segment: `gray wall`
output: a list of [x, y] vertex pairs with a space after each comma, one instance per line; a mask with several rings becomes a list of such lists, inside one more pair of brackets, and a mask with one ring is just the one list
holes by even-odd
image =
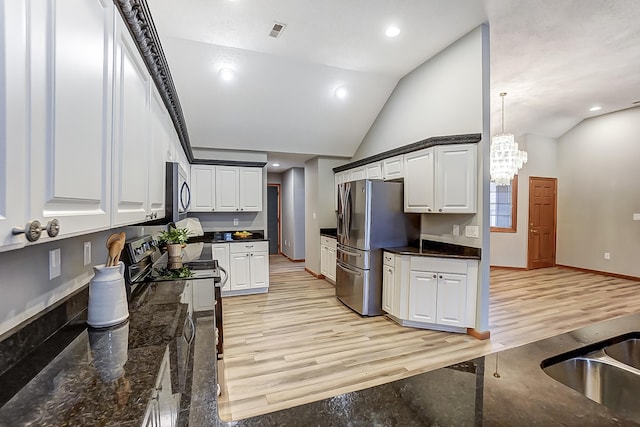
[[515, 138], [521, 148], [528, 152], [528, 161], [519, 172], [518, 177], [517, 212], [516, 233], [491, 232], [490, 257], [491, 266], [501, 266], [527, 268], [528, 223], [529, 176], [557, 178], [557, 153], [558, 143], [556, 139], [529, 134]]
[[282, 245], [281, 250], [288, 258], [296, 260], [303, 260], [305, 257], [305, 237], [304, 228], [305, 217], [304, 194], [305, 188], [303, 168], [292, 168], [282, 174], [282, 215], [281, 219], [282, 235]]
[[[640, 168], [638, 164], [640, 157], [640, 106], [622, 111], [585, 120], [561, 137], [558, 144], [558, 212], [557, 263], [571, 266], [640, 277], [640, 264], [637, 259], [640, 252], [640, 221], [632, 221], [633, 213], [640, 213]], [[611, 254], [611, 260], [604, 260], [604, 251]]]
[[334, 198], [334, 192], [335, 180], [332, 168], [346, 163], [347, 159], [317, 157], [305, 162], [305, 233], [306, 237], [305, 246], [305, 267], [315, 273], [320, 274], [320, 228], [336, 228], [336, 218]]

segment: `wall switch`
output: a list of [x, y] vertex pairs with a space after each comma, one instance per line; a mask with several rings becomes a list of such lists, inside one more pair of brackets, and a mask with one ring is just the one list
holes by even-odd
[[640, 213], [633, 213], [633, 217], [632, 217], [634, 221], [640, 221]]
[[477, 226], [466, 226], [465, 229], [465, 236], [467, 237], [478, 238], [479, 236], [479, 227]]
[[239, 225], [239, 221], [238, 218], [234, 218], [233, 221], [233, 225], [235, 226]]
[[50, 280], [60, 276], [61, 272], [61, 265], [60, 248], [49, 251], [49, 276]]
[[312, 213], [312, 217], [315, 221], [316, 217], [317, 217], [315, 212]]
[[611, 256], [609, 252], [605, 252], [604, 255], [604, 259], [606, 260], [610, 260]]
[[460, 232], [459, 227], [459, 225], [455, 224], [457, 225], [453, 225], [453, 230], [452, 232], [454, 236], [459, 236]]
[[90, 264], [91, 262], [91, 242], [84, 242], [83, 248], [84, 260], [84, 265], [86, 266]]

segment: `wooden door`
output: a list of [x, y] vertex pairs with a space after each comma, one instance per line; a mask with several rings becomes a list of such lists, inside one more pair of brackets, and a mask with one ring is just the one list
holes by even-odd
[[532, 269], [550, 267], [555, 265], [556, 241], [556, 198], [557, 178], [547, 178], [531, 177], [529, 181], [529, 227], [528, 250], [528, 268]]

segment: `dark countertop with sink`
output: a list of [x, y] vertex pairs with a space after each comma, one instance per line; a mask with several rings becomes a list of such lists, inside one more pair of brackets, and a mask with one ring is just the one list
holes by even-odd
[[[539, 365], [546, 359], [623, 334], [640, 330], [640, 314], [633, 314], [595, 324], [516, 348], [506, 350], [386, 384], [273, 413], [232, 422], [220, 421], [217, 415], [217, 403], [214, 393], [208, 396], [208, 405], [197, 407], [202, 426], [298, 426], [303, 425], [326, 426], [439, 426], [443, 425], [470, 426], [484, 425], [489, 426], [561, 425], [568, 426], [622, 426], [639, 424], [608, 409], [546, 375]], [[107, 360], [96, 354], [92, 332], [82, 327], [76, 338], [11, 400], [0, 409], [0, 425], [20, 426], [35, 422], [38, 426], [67, 425], [104, 425], [137, 426], [141, 424], [145, 408], [151, 395], [164, 351], [179, 333], [185, 305], [179, 302], [183, 287], [165, 282], [146, 286], [134, 299], [130, 311], [127, 360], [123, 367], [129, 384], [120, 386], [106, 378], [111, 373], [97, 362]], [[185, 425], [184, 416], [189, 410], [188, 406], [182, 409], [178, 425]], [[190, 402], [188, 386], [183, 397], [183, 404]], [[212, 363], [211, 375], [215, 385], [216, 364]], [[186, 377], [187, 384], [191, 381], [193, 372], [190, 368]]]

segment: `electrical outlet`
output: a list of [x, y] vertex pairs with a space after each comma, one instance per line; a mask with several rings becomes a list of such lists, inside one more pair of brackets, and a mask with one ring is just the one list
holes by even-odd
[[459, 236], [460, 232], [459, 227], [459, 225], [455, 224], [457, 225], [453, 225], [453, 230], [452, 232], [454, 236]]
[[91, 242], [84, 242], [83, 248], [84, 258], [84, 265], [86, 266], [90, 264], [91, 262]]
[[604, 255], [604, 259], [606, 260], [610, 260], [611, 258], [611, 256], [609, 252], [605, 252]]
[[233, 221], [233, 225], [235, 226], [239, 225], [239, 221], [238, 218], [234, 218]]
[[478, 238], [479, 236], [479, 227], [477, 226], [466, 226], [465, 229], [465, 236], [467, 237]]
[[49, 276], [50, 280], [51, 280], [61, 275], [61, 265], [60, 248], [49, 251]]

